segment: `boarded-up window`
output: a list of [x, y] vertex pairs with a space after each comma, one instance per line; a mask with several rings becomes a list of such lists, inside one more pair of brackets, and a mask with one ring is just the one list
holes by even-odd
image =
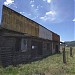
[[27, 50], [27, 39], [22, 39], [21, 42], [21, 50], [22, 52], [26, 52]]

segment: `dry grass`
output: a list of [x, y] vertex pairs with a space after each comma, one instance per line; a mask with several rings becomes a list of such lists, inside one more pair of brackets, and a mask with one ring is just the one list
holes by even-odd
[[[16, 67], [11, 66], [4, 68], [1, 67], [0, 70], [0, 75], [39, 75], [41, 73], [45, 73], [45, 74], [46, 75], [75, 75], [75, 48], [73, 48], [73, 57], [70, 57], [69, 52], [69, 48], [66, 48], [66, 52], [67, 64], [63, 64], [62, 57], [62, 52], [61, 54], [57, 54], [53, 55], [41, 60], [33, 62], [29, 64], [21, 64]], [[43, 74], [41, 74], [42, 75], [45, 75]]]

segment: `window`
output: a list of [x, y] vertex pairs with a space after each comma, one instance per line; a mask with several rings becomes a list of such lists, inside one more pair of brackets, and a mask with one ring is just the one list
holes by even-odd
[[21, 41], [21, 50], [22, 52], [26, 52], [27, 50], [27, 39], [24, 39], [24, 37]]

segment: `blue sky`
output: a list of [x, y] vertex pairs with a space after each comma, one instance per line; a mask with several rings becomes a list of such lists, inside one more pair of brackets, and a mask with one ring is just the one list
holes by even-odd
[[75, 32], [74, 34], [75, 30], [75, 25], [74, 27], [75, 21], [75, 10], [74, 6], [75, 0], [0, 0], [0, 22], [1, 20], [2, 11], [2, 6], [3, 4], [9, 7], [25, 16], [35, 21], [44, 26], [50, 30], [54, 31], [55, 32], [61, 36], [61, 41], [70, 41], [75, 40]]

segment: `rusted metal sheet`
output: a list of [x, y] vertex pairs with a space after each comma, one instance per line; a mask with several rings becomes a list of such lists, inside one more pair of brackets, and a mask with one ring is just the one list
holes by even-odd
[[57, 53], [59, 52], [60, 40], [60, 36], [53, 32], [52, 33], [52, 40], [57, 42], [52, 42], [52, 54]]
[[5, 6], [3, 6], [3, 10], [2, 21], [2, 26], [5, 28], [16, 31], [29, 34], [30, 35], [34, 36], [38, 36], [39, 34], [39, 26], [34, 22], [20, 14], [9, 8]]
[[52, 40], [52, 33], [48, 30], [45, 28], [41, 26], [39, 26], [39, 37], [42, 38]]
[[56, 41], [60, 42], [60, 36], [55, 33], [52, 32], [52, 38], [55, 42]]

